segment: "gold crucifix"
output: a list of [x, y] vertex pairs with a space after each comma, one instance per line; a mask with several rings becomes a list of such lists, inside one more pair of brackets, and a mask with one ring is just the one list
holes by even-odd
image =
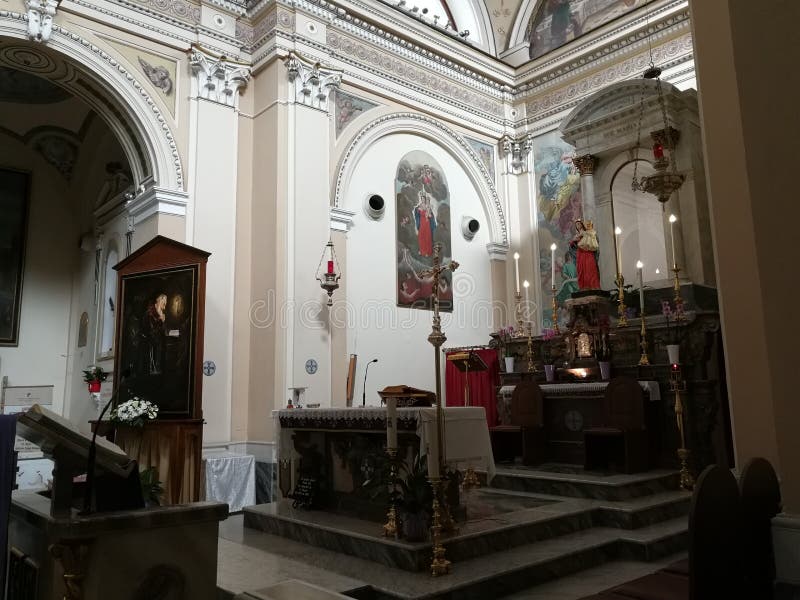
[[[447, 340], [441, 329], [441, 320], [439, 306], [439, 286], [441, 274], [446, 271], [454, 271], [458, 268], [459, 264], [452, 260], [444, 266], [441, 262], [441, 251], [442, 247], [441, 243], [435, 243], [433, 250], [433, 267], [419, 273], [420, 277], [424, 278], [433, 277], [433, 311], [434, 311], [432, 331], [427, 340], [436, 348], [437, 359], [438, 357], [438, 349]], [[437, 388], [437, 396], [440, 394]]]

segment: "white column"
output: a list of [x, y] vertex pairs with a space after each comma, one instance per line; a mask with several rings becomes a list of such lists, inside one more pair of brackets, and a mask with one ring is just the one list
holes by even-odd
[[249, 80], [249, 68], [194, 48], [190, 54], [190, 66], [193, 74], [190, 116], [189, 188], [192, 200], [187, 210], [186, 242], [212, 253], [207, 268], [204, 361], [213, 361], [215, 368], [213, 375], [205, 376], [203, 384], [203, 408], [205, 421], [204, 442], [230, 441], [233, 337], [234, 323], [234, 281], [236, 202], [237, 196], [238, 102], [240, 89]]
[[[305, 402], [331, 406], [332, 396], [331, 384], [333, 363], [328, 298], [316, 277], [324, 247], [331, 236], [329, 134], [329, 119], [328, 102], [330, 91], [338, 87], [341, 81], [341, 73], [290, 53], [285, 62], [288, 77], [289, 129], [289, 145], [287, 210], [287, 298], [290, 309], [288, 313], [285, 352], [287, 387], [306, 387]], [[316, 371], [310, 372], [306, 367], [310, 360], [316, 365]], [[339, 259], [345, 255], [342, 247]], [[334, 362], [341, 363], [340, 356]]]
[[581, 176], [580, 182], [581, 186], [582, 207], [583, 219], [588, 220], [595, 221], [596, 217], [596, 203], [594, 185], [594, 171], [597, 165], [598, 159], [589, 153], [581, 156], [576, 157], [573, 161]]

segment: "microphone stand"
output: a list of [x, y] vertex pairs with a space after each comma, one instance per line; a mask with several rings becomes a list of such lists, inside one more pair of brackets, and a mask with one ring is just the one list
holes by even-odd
[[378, 362], [378, 359], [374, 359], [368, 363], [365, 369], [364, 385], [362, 391], [362, 407], [365, 407], [366, 403], [366, 385], [369, 366], [373, 363]]

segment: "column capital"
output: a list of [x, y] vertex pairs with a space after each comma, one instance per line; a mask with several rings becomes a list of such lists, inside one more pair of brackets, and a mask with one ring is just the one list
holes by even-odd
[[27, 10], [28, 24], [28, 36], [30, 40], [45, 43], [49, 41], [51, 34], [53, 21], [59, 4], [61, 0], [25, 0], [25, 6]]
[[529, 169], [529, 163], [528, 158], [533, 146], [533, 133], [528, 133], [518, 137], [512, 137], [506, 133], [499, 141], [499, 148], [500, 156], [506, 160], [508, 173], [516, 174], [526, 173]]
[[598, 163], [598, 159], [596, 156], [589, 154], [575, 157], [573, 161], [581, 176], [589, 175], [593, 175], [595, 169]]
[[246, 85], [250, 77], [250, 68], [246, 65], [213, 53], [196, 45], [191, 48], [189, 55], [189, 64], [194, 77], [193, 88], [194, 97], [201, 98], [232, 107], [238, 107], [240, 89]]
[[324, 67], [318, 62], [312, 62], [291, 51], [284, 59], [290, 86], [289, 101], [328, 112], [328, 101], [332, 90], [338, 88], [342, 80], [342, 71]]
[[506, 261], [507, 256], [509, 249], [508, 245], [499, 243], [490, 243], [486, 245], [487, 251], [489, 255], [490, 261]]

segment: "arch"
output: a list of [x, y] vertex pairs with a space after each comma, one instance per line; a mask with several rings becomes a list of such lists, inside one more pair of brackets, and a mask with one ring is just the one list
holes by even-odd
[[27, 16], [13, 11], [0, 11], [0, 64], [26, 71], [45, 78], [66, 89], [85, 102], [104, 119], [121, 144], [130, 164], [136, 186], [151, 185], [178, 191], [184, 191], [184, 178], [182, 165], [176, 142], [169, 125], [157, 103], [142, 84], [114, 57], [90, 41], [58, 24], [53, 23], [51, 39], [46, 44], [30, 42], [27, 38]]
[[517, 16], [509, 37], [507, 49], [510, 49], [528, 43], [525, 38], [527, 31], [528, 25], [540, 7], [544, 0], [525, 0], [523, 4], [518, 11]]
[[421, 136], [435, 143], [447, 151], [464, 170], [473, 185], [479, 193], [488, 219], [492, 227], [491, 242], [508, 246], [507, 226], [502, 205], [495, 186], [488, 171], [467, 141], [460, 135], [436, 119], [421, 114], [404, 112], [387, 114], [377, 118], [367, 124], [354, 135], [338, 161], [337, 172], [332, 195], [334, 208], [341, 208], [342, 197], [349, 184], [354, 169], [368, 148], [376, 141], [391, 134], [406, 133]]

